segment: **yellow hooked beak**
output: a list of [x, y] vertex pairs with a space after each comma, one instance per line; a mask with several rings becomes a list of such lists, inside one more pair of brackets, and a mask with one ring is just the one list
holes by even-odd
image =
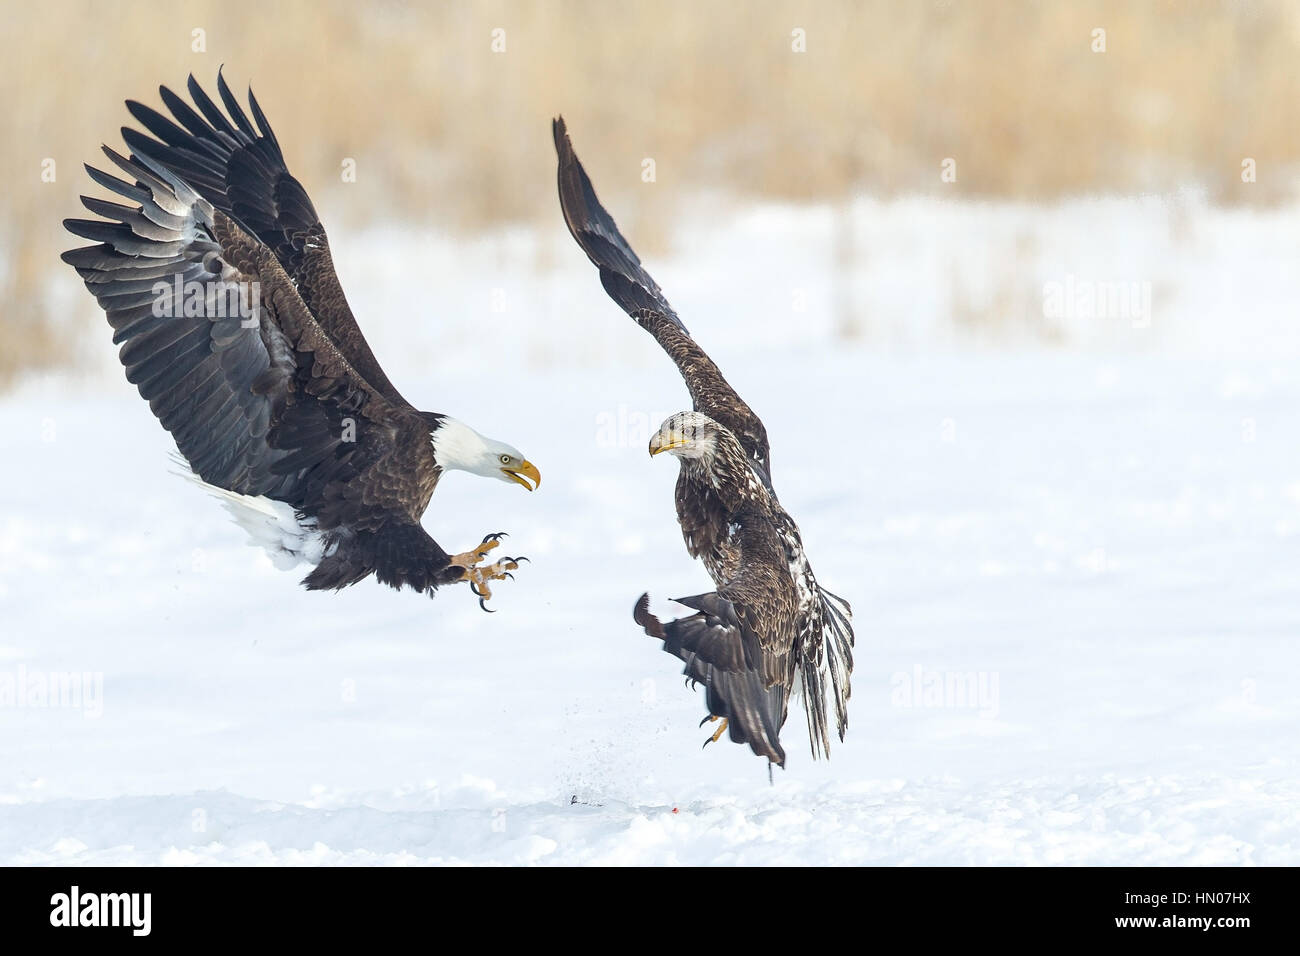
[[649, 453], [652, 457], [667, 450], [688, 444], [687, 438], [677, 433], [671, 433], [667, 435], [656, 434], [649, 443]]
[[[510, 479], [520, 484], [531, 491], [540, 486], [541, 476], [537, 468], [530, 461], [524, 460], [517, 471], [506, 468], [501, 469]], [[531, 486], [526, 478], [532, 480]]]

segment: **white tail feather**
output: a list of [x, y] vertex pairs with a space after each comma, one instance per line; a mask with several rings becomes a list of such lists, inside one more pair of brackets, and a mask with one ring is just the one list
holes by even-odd
[[178, 472], [217, 498], [237, 523], [250, 537], [249, 545], [261, 547], [268, 555], [278, 569], [287, 570], [302, 562], [317, 565], [327, 553], [325, 536], [317, 530], [312, 519], [300, 519], [290, 505], [264, 496], [247, 496], [209, 484], [190, 471], [186, 470]]

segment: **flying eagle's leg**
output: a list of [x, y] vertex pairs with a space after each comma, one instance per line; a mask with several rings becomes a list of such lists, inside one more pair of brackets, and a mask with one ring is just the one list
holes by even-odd
[[707, 746], [708, 743], [717, 742], [728, 728], [728, 718], [721, 718], [711, 714], [706, 719], [701, 721], [701, 725], [706, 722], [715, 722], [721, 719], [721, 723], [717, 730], [707, 739], [702, 746]]
[[507, 535], [503, 532], [486, 534], [479, 546], [469, 551], [451, 556], [449, 560], [450, 564], [468, 569], [478, 564], [490, 551], [498, 546], [501, 538]]
[[486, 606], [485, 602], [493, 596], [488, 582], [498, 580], [513, 579], [512, 571], [518, 568], [518, 562], [529, 560], [523, 557], [517, 558], [505, 557], [488, 566], [465, 568], [464, 579], [470, 582], [470, 588], [479, 599], [480, 607], [485, 611], [492, 613]]
[[512, 579], [510, 572], [517, 569], [519, 561], [528, 561], [525, 557], [505, 557], [490, 565], [480, 567], [478, 564], [490, 551], [498, 546], [501, 538], [507, 535], [503, 531], [486, 535], [479, 546], [469, 551], [449, 557], [450, 565], [463, 569], [461, 580], [469, 581], [472, 592], [478, 597], [482, 609], [491, 613], [484, 603], [493, 596], [488, 582], [498, 580]]

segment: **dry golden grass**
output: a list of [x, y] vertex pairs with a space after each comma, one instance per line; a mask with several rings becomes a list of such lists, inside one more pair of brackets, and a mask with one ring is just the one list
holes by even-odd
[[[58, 226], [87, 182], [78, 167], [128, 119], [120, 101], [129, 96], [156, 105], [159, 82], [179, 87], [191, 70], [209, 87], [221, 62], [237, 90], [252, 81], [297, 173], [335, 224], [393, 217], [465, 230], [512, 221], [555, 225], [549, 119], [561, 110], [613, 203], [639, 187], [642, 158], [654, 158], [662, 197], [718, 186], [742, 198], [833, 199], [851, 190], [1046, 199], [1068, 193], [1166, 191], [1195, 182], [1220, 201], [1274, 202], [1291, 194], [1300, 157], [1300, 5], [1292, 3], [776, 2], [482, 2], [430, 5], [184, 0], [168, 3], [46, 1], [7, 9], [0, 88], [10, 113], [0, 158], [5, 174], [0, 276], [0, 381], [63, 357], [69, 342], [45, 292], [59, 251], [74, 243]], [[671, 207], [641, 203], [639, 235], [665, 235]], [[941, 185], [938, 166], [946, 156], [957, 159], [958, 184]], [[1239, 166], [1248, 155], [1258, 162], [1259, 182], [1243, 186]], [[357, 183], [340, 182], [340, 163], [349, 156], [357, 162]], [[1092, 30], [1106, 29], [1106, 53], [1092, 52]], [[41, 182], [42, 160], [56, 161], [56, 182]], [[806, 53], [792, 52], [794, 29], [806, 30]], [[505, 29], [506, 52], [491, 50], [494, 28]], [[194, 29], [205, 30], [206, 51], [192, 50]]]

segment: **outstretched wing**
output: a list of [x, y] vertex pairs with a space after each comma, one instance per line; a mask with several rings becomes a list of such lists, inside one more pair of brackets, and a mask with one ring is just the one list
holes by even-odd
[[694, 409], [710, 416], [733, 432], [765, 478], [770, 476], [770, 452], [764, 424], [727, 382], [717, 367], [688, 332], [600, 202], [583, 167], [576, 157], [562, 117], [553, 120], [553, 133], [558, 159], [558, 188], [561, 207], [569, 231], [599, 270], [602, 283], [610, 297], [652, 334], [677, 365], [694, 403]]
[[[339, 587], [375, 571], [392, 583], [436, 588], [436, 568], [446, 565], [446, 556], [418, 525], [438, 471], [419, 416], [387, 399], [358, 371], [316, 321], [273, 251], [145, 153], [126, 158], [105, 146], [105, 155], [129, 177], [124, 180], [87, 166], [91, 178], [135, 205], [82, 197], [86, 207], [104, 219], [69, 219], [65, 227], [97, 244], [63, 253], [107, 314], [127, 374], [200, 479], [235, 494], [284, 501], [330, 539], [333, 549], [307, 583], [314, 587]], [[402, 577], [409, 565], [419, 573]]]
[[219, 71], [216, 85], [225, 113], [206, 94], [191, 74], [186, 84], [197, 111], [164, 85], [159, 94], [175, 121], [138, 102], [127, 101], [128, 110], [156, 139], [129, 128], [121, 130], [125, 141], [136, 156], [146, 156], [184, 181], [212, 206], [239, 224], [248, 234], [264, 243], [273, 253], [316, 322], [350, 364], [388, 401], [409, 407], [379, 365], [358, 326], [335, 273], [326, 232], [304, 188], [289, 172], [278, 141], [251, 90], [247, 98], [256, 126], [249, 120]]
[[664, 650], [685, 662], [685, 675], [706, 687], [706, 704], [711, 715], [727, 719], [731, 741], [748, 744], [753, 752], [783, 766], [786, 757], [778, 737], [786, 715], [793, 674], [792, 656], [795, 640], [796, 597], [784, 561], [782, 545], [772, 526], [759, 515], [743, 514], [737, 518], [737, 541], [741, 550], [740, 571], [730, 582], [715, 591], [674, 600], [697, 611], [694, 615], [663, 623], [648, 611], [648, 595], [643, 595], [634, 609], [634, 619], [649, 635], [664, 641]]

